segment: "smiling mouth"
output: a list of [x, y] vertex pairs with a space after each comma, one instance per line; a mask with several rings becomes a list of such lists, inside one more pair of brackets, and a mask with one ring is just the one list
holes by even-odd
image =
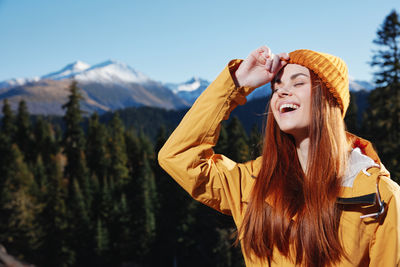
[[284, 104], [282, 105], [281, 105], [279, 109], [280, 111], [280, 113], [285, 113], [294, 111], [298, 109], [299, 107], [299, 105], [293, 104]]

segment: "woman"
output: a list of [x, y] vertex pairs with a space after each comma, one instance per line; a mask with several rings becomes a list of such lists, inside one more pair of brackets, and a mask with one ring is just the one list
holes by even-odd
[[[234, 59], [197, 100], [159, 153], [159, 163], [193, 198], [223, 213], [232, 215], [238, 229], [238, 236], [247, 266], [400, 266], [400, 187], [391, 180], [369, 142], [346, 132], [343, 120], [349, 103], [348, 73], [345, 63], [335, 56], [309, 50], [302, 50], [274, 55], [268, 47], [263, 46], [250, 54], [244, 61]], [[255, 88], [271, 81], [272, 95], [268, 110], [269, 114], [266, 126], [262, 156], [247, 163], [237, 163], [222, 155], [214, 154], [213, 150], [218, 138], [221, 121], [227, 119], [231, 111], [239, 104], [245, 104], [247, 95]]]

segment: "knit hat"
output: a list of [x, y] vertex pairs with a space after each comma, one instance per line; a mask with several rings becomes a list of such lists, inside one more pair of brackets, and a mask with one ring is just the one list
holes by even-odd
[[289, 63], [301, 65], [311, 70], [323, 81], [338, 103], [341, 109], [343, 117], [345, 116], [350, 100], [348, 70], [345, 62], [338, 57], [328, 54], [305, 49], [301, 49], [289, 53], [290, 58]]

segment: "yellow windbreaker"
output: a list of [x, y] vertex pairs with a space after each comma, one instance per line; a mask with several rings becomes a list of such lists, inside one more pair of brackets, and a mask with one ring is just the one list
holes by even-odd
[[[254, 180], [260, 170], [261, 158], [245, 163], [236, 163], [223, 155], [215, 154], [213, 148], [217, 142], [221, 122], [229, 117], [230, 113], [238, 104], [243, 105], [246, 101], [246, 96], [254, 89], [246, 87], [236, 87], [230, 73], [235, 70], [241, 61], [233, 59], [217, 78], [196, 101], [167, 141], [158, 156], [159, 164], [195, 199], [221, 212], [232, 216], [238, 228], [241, 225], [245, 212]], [[347, 258], [343, 258], [336, 266], [400, 266], [400, 187], [390, 179], [374, 150], [369, 142], [349, 134], [349, 138], [355, 147], [349, 159], [349, 167], [342, 185], [342, 192], [337, 201], [345, 207], [340, 220], [339, 233]], [[279, 250], [275, 249], [272, 266], [295, 266], [291, 259], [280, 254]], [[245, 256], [246, 267], [267, 266], [255, 258], [250, 259]], [[368, 215], [380, 212], [378, 218]]]

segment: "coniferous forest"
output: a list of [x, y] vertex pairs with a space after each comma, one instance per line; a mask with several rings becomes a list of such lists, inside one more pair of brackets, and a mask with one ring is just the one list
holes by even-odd
[[[161, 169], [157, 162], [157, 153], [186, 111], [169, 111], [144, 107], [118, 111], [100, 116], [95, 113], [87, 117], [80, 109], [79, 83], [71, 82], [68, 102], [64, 104], [65, 115], [61, 118], [30, 116], [25, 102], [21, 100], [17, 112], [13, 111], [5, 99], [2, 113], [0, 135], [0, 242], [15, 259], [39, 266], [225, 266], [233, 267], [244, 266], [240, 248], [233, 245], [235, 238], [235, 229], [232, 219], [196, 202]], [[360, 111], [358, 95], [352, 93], [350, 106], [345, 119], [348, 130], [373, 142], [383, 162], [395, 181], [400, 182], [400, 26], [399, 15], [393, 10], [378, 29], [374, 42], [378, 48], [374, 53], [371, 64], [375, 72], [376, 89], [369, 94], [366, 107]], [[260, 130], [262, 126], [262, 117], [253, 115], [263, 112], [253, 110], [255, 105], [249, 105], [237, 109], [228, 122], [223, 123], [218, 143], [214, 150], [238, 162], [244, 162], [259, 156], [262, 140]], [[264, 98], [258, 102], [264, 108], [266, 102]]]

